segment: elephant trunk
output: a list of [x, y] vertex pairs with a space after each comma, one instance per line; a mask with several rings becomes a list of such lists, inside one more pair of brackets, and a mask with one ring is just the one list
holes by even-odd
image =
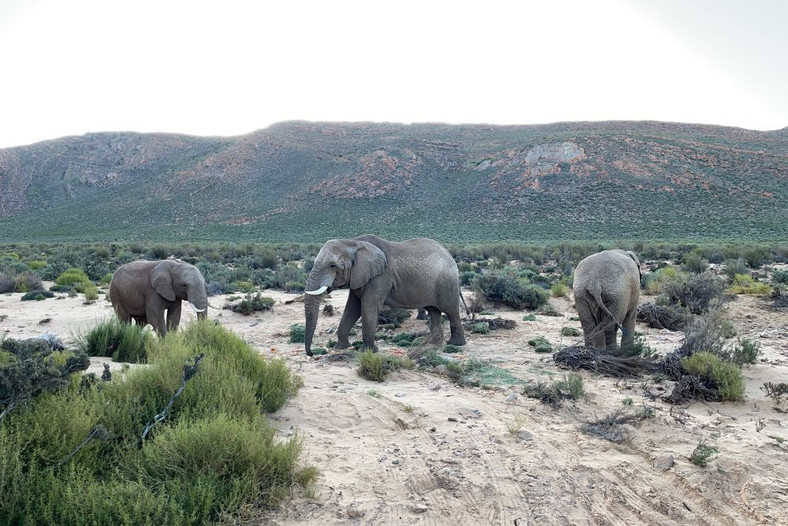
[[305, 320], [305, 331], [304, 335], [305, 349], [307, 355], [312, 357], [311, 345], [319, 314], [319, 297], [310, 295], [306, 295], [304, 298]]
[[194, 311], [196, 312], [198, 320], [207, 319], [207, 311], [208, 305], [207, 294], [203, 285], [202, 289], [199, 287], [195, 287], [195, 290], [191, 290], [187, 291], [188, 301]]
[[313, 269], [308, 278], [307, 284], [305, 288], [304, 302], [305, 318], [305, 333], [304, 338], [306, 355], [312, 356], [311, 345], [319, 315], [320, 296], [332, 285], [334, 279], [334, 275], [325, 275]]

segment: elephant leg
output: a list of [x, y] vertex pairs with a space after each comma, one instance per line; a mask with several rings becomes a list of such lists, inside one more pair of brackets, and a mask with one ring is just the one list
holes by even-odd
[[614, 321], [604, 327], [605, 348], [606, 350], [613, 353], [617, 352], [617, 336], [618, 328]]
[[451, 336], [447, 343], [450, 344], [460, 346], [465, 345], [466, 341], [464, 335], [464, 331], [459, 313], [459, 307], [456, 309], [450, 310], [446, 312], [450, 325]]
[[370, 296], [364, 296], [361, 302], [361, 307], [362, 313], [361, 317], [362, 321], [362, 339], [365, 347], [377, 353], [378, 349], [375, 343], [375, 335], [380, 304], [377, 299]]
[[598, 322], [592, 310], [584, 300], [576, 299], [576, 307], [583, 331], [585, 346], [591, 348], [598, 350], [603, 350], [605, 346], [604, 332], [602, 327]]
[[167, 332], [167, 327], [165, 321], [165, 312], [164, 305], [160, 305], [158, 302], [154, 302], [149, 300], [149, 301], [146, 305], [146, 316], [153, 329], [163, 338]]
[[351, 293], [350, 293], [347, 300], [344, 311], [337, 330], [337, 342], [334, 348], [339, 349], [343, 349], [350, 346], [349, 337], [349, 332], [361, 316], [361, 300]]
[[177, 331], [181, 317], [182, 301], [175, 301], [167, 310], [167, 327], [168, 331]]
[[123, 305], [117, 304], [115, 309], [118, 318], [121, 323], [127, 324], [131, 324], [132, 317]]
[[635, 334], [635, 329], [637, 313], [637, 309], [635, 308], [627, 313], [622, 324], [625, 332], [622, 331], [622, 341], [621, 345], [622, 349], [629, 349], [634, 346]]
[[141, 315], [139, 316], [135, 316], [131, 317], [134, 319], [136, 325], [140, 327], [144, 327], [148, 324], [147, 319], [145, 315]]
[[443, 330], [441, 326], [441, 311], [435, 307], [426, 307], [426, 310], [429, 316], [430, 335], [428, 339], [429, 343], [438, 345], [441, 344], [443, 337]]

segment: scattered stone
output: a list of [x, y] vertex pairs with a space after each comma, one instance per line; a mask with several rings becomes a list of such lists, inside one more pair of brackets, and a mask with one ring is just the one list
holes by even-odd
[[653, 462], [653, 467], [660, 471], [666, 471], [671, 468], [674, 464], [674, 459], [673, 455], [665, 453], [656, 458]]
[[427, 512], [429, 508], [425, 505], [421, 504], [416, 504], [412, 506], [411, 507], [411, 511], [415, 513], [420, 514]]
[[528, 431], [524, 430], [520, 430], [516, 435], [519, 440], [530, 441], [534, 440], [533, 439], [533, 434]]
[[453, 417], [448, 417], [448, 421], [451, 422], [456, 422], [458, 421], [457, 418]]
[[346, 513], [349, 519], [350, 518], [359, 518], [363, 516], [363, 512], [357, 508], [353, 505], [351, 505], [346, 509]]
[[393, 459], [391, 464], [398, 465], [400, 464], [400, 460], [398, 459]]
[[505, 401], [508, 403], [511, 403], [517, 400], [517, 398], [518, 398], [516, 393], [511, 393], [508, 395], [507, 396]]

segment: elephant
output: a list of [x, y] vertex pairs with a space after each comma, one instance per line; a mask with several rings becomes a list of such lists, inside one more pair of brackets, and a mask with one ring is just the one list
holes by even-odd
[[634, 342], [635, 325], [640, 292], [640, 280], [641, 272], [639, 259], [634, 252], [617, 249], [603, 251], [584, 258], [576, 267], [573, 285], [575, 304], [584, 333], [585, 345], [598, 350], [617, 351], [617, 328], [622, 331], [621, 348], [631, 347]]
[[451, 330], [450, 344], [465, 345], [465, 339], [459, 311], [460, 297], [459, 273], [455, 260], [439, 242], [426, 238], [411, 239], [401, 242], [388, 241], [374, 235], [363, 235], [352, 239], [336, 239], [327, 241], [319, 252], [308, 277], [305, 293], [305, 350], [307, 355], [312, 356], [311, 344], [318, 318], [319, 296], [334, 289], [346, 286], [350, 289], [347, 302], [338, 328], [336, 348], [340, 349], [349, 347], [349, 332], [360, 317], [362, 321], [362, 337], [365, 348], [378, 351], [374, 341], [379, 309], [382, 305], [411, 309], [425, 307], [430, 317], [430, 342], [442, 342], [441, 311], [447, 315]]
[[159, 335], [164, 336], [169, 331], [176, 331], [180, 321], [182, 300], [187, 300], [196, 312], [198, 319], [206, 319], [208, 302], [204, 278], [198, 269], [192, 265], [178, 260], [169, 259], [158, 261], [139, 260], [122, 265], [114, 272], [109, 289], [110, 300], [121, 323], [130, 324], [132, 319], [141, 327], [149, 323]]

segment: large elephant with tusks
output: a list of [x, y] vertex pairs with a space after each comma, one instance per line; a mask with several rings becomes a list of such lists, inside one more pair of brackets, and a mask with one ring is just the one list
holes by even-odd
[[305, 352], [311, 356], [311, 345], [318, 318], [319, 296], [334, 289], [346, 286], [350, 288], [347, 302], [338, 328], [336, 348], [340, 349], [349, 347], [349, 331], [361, 317], [363, 345], [367, 348], [377, 351], [374, 341], [379, 308], [383, 305], [411, 309], [425, 307], [430, 317], [430, 342], [437, 343], [442, 342], [441, 311], [447, 315], [451, 330], [450, 344], [465, 345], [465, 339], [460, 317], [460, 294], [459, 275], [456, 263], [450, 254], [440, 243], [428, 238], [420, 238], [397, 242], [392, 242], [373, 235], [364, 235], [351, 239], [328, 240], [319, 252], [309, 275], [305, 292]]

